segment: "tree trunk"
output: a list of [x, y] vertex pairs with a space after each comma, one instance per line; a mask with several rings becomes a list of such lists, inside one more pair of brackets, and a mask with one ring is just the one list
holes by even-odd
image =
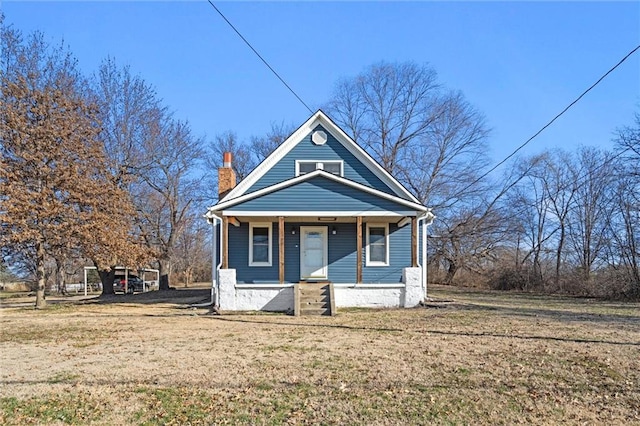
[[170, 290], [169, 275], [169, 263], [167, 259], [162, 259], [158, 261], [159, 268], [159, 290]]
[[56, 267], [57, 287], [58, 293], [65, 295], [67, 294], [66, 289], [66, 283], [64, 269], [64, 260], [56, 259]]
[[453, 283], [453, 280], [458, 269], [458, 267], [455, 261], [449, 260], [448, 259], [449, 265], [445, 279], [445, 284], [450, 285]]
[[565, 229], [564, 224], [565, 223], [561, 222], [560, 227], [560, 235], [557, 248], [556, 257], [555, 280], [554, 278], [556, 290], [559, 290], [560, 292], [564, 292], [564, 285], [560, 285], [560, 274], [562, 254], [564, 244], [565, 236]]
[[115, 294], [113, 285], [115, 278], [115, 267], [107, 271], [98, 269], [98, 273], [102, 284], [102, 295]]
[[36, 296], [35, 309], [42, 309], [46, 306], [45, 293], [45, 253], [42, 241], [41, 242], [36, 243], [36, 267], [37, 285]]

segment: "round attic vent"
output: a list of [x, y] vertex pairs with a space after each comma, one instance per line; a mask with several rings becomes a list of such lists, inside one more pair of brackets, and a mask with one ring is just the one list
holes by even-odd
[[326, 143], [327, 141], [327, 134], [323, 131], [314, 131], [312, 135], [312, 142], [316, 145], [322, 145]]

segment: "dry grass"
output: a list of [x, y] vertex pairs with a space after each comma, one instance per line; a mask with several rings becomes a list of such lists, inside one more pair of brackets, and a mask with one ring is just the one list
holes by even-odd
[[431, 295], [453, 303], [436, 302], [431, 307], [407, 310], [343, 310], [334, 318], [298, 318], [278, 314], [206, 315], [205, 309], [190, 309], [183, 303], [207, 296], [207, 290], [172, 293], [185, 298], [153, 298], [149, 295], [119, 296], [96, 303], [59, 304], [39, 313], [28, 307], [4, 307], [0, 311], [0, 424], [139, 424], [144, 425], [237, 424], [640, 424], [640, 305], [542, 296], [435, 288]]

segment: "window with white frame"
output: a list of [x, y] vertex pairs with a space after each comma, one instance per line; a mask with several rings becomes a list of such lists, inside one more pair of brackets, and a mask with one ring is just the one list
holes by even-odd
[[366, 266], [389, 266], [389, 228], [388, 224], [379, 224], [367, 223], [366, 228]]
[[249, 238], [249, 266], [272, 266], [272, 224], [268, 222], [262, 223], [250, 223]]
[[323, 170], [329, 173], [339, 176], [343, 175], [343, 160], [326, 160], [322, 161], [302, 160], [296, 160], [296, 176], [307, 174], [312, 172], [316, 170]]

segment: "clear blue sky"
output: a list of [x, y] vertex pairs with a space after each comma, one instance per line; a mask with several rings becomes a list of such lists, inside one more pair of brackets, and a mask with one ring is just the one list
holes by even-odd
[[[640, 42], [640, 2], [219, 2], [215, 4], [314, 110], [327, 100], [337, 78], [354, 75], [377, 60], [427, 62], [438, 72], [440, 83], [462, 92], [483, 113], [493, 131], [490, 141], [492, 159], [496, 162], [515, 149]], [[0, 0], [7, 21], [26, 33], [40, 29], [52, 43], [64, 39], [86, 73], [94, 72], [102, 59], [110, 55], [152, 84], [177, 116], [189, 120], [196, 134], [211, 136], [231, 129], [242, 138], [266, 133], [273, 121], [299, 125], [310, 115], [235, 34], [206, 1], [170, 2], [40, 2]], [[634, 112], [640, 111], [640, 52], [636, 53], [527, 148], [526, 153], [535, 153], [547, 147], [572, 147], [580, 144], [610, 148], [614, 129], [633, 122]]]

